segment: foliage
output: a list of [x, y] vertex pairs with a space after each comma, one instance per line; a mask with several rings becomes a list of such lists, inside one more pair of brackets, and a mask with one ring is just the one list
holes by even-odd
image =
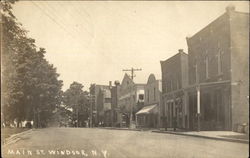
[[59, 75], [56, 71], [56, 68], [46, 60], [44, 56], [46, 52], [44, 48], [37, 49], [34, 39], [27, 37], [27, 31], [25, 31], [12, 13], [11, 6], [15, 1], [3, 1], [2, 3], [2, 34], [2, 55], [2, 97], [3, 115], [4, 123], [7, 124], [12, 123], [15, 119], [18, 123], [23, 120], [35, 120], [35, 126], [39, 127], [46, 124], [46, 122], [52, 114], [52, 111], [60, 104], [62, 91], [61, 92], [62, 81], [58, 80]]
[[85, 120], [86, 121], [87, 121], [89, 114], [89, 105], [88, 92], [82, 90], [83, 86], [82, 84], [75, 82], [73, 82], [70, 86], [70, 88], [65, 91], [63, 95], [63, 103], [68, 109], [72, 109], [71, 117], [74, 122], [77, 122], [76, 126], [83, 126]]

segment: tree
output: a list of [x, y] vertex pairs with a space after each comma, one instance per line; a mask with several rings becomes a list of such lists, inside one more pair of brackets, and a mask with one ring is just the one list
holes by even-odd
[[80, 127], [78, 126], [83, 126], [85, 120], [86, 121], [87, 121], [89, 116], [89, 102], [87, 96], [88, 96], [88, 92], [82, 90], [83, 87], [85, 87], [81, 84], [76, 82], [73, 82], [70, 86], [70, 88], [65, 91], [63, 95], [63, 103], [67, 108], [71, 108], [72, 110], [72, 116], [71, 116], [73, 121], [76, 122], [75, 125], [75, 126]]
[[17, 20], [11, 11], [12, 7], [10, 6], [16, 1], [3, 1], [1, 13], [2, 21], [1, 29], [2, 33], [2, 50], [1, 54], [2, 60], [2, 89], [1, 93], [2, 99], [2, 114], [5, 124], [12, 123], [15, 119], [18, 123], [23, 120], [34, 120], [36, 128], [37, 127], [45, 126], [55, 107], [60, 104], [62, 91], [61, 92], [62, 81], [58, 80], [59, 75], [53, 65], [48, 62], [43, 56], [46, 52], [44, 48], [37, 49], [34, 39], [27, 37], [27, 31], [23, 29], [21, 24], [17, 22]]

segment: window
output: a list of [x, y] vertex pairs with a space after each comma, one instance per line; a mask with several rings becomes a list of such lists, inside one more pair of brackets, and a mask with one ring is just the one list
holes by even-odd
[[170, 90], [168, 91], [172, 91], [172, 80], [170, 80]]
[[196, 59], [194, 62], [194, 70], [195, 76], [194, 74], [195, 78], [194, 79], [195, 83], [198, 83], [198, 65]]
[[176, 89], [177, 89], [181, 88], [179, 86], [179, 78], [177, 76], [176, 83]]
[[111, 98], [105, 98], [105, 103], [111, 103]]
[[156, 99], [156, 88], [154, 86], [154, 102]]
[[208, 67], [209, 61], [208, 55], [206, 55], [205, 60], [205, 71], [206, 79], [210, 78], [209, 77]]
[[222, 51], [219, 51], [218, 56], [217, 54], [217, 59], [218, 71], [218, 75], [222, 74], [222, 65], [221, 61]]
[[147, 92], [147, 100], [149, 103], [149, 89]]
[[139, 94], [139, 100], [143, 100], [144, 99], [144, 95], [143, 94]]

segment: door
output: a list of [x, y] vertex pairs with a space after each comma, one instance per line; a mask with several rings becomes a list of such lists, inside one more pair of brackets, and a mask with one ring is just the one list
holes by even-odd
[[196, 130], [197, 128], [197, 116], [196, 118], [197, 114], [197, 104], [196, 99], [197, 101], [197, 96], [195, 95], [190, 95], [189, 98], [189, 116], [190, 114], [189, 119], [189, 129], [192, 130]]

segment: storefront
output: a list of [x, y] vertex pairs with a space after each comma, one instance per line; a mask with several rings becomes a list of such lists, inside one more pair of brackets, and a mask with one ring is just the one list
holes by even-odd
[[156, 104], [152, 105], [150, 105], [143, 108], [136, 113], [136, 126], [139, 128], [157, 128], [158, 118], [158, 114], [159, 110], [158, 109], [158, 105]]

